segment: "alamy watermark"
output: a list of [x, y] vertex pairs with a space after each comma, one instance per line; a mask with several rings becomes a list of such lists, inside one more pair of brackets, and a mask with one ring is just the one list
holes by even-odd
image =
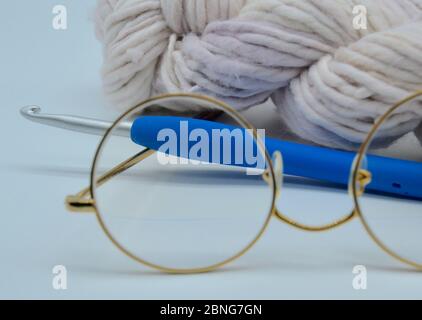
[[259, 150], [258, 140], [262, 142], [262, 146], [265, 146], [265, 129], [257, 129], [255, 138], [253, 130], [237, 128], [229, 129], [230, 128], [206, 130], [199, 128], [189, 130], [189, 121], [180, 121], [180, 127], [176, 130], [169, 128], [165, 128], [159, 131], [156, 138], [159, 146], [157, 156], [158, 161], [161, 165], [212, 164], [239, 166], [245, 167], [248, 175], [260, 175], [266, 166], [266, 161], [264, 153]]
[[57, 265], [53, 267], [52, 272], [53, 275], [52, 286], [54, 290], [67, 290], [67, 281], [68, 283], [67, 274], [67, 270], [65, 266], [61, 265]]
[[367, 18], [368, 16], [368, 11], [365, 5], [357, 5], [353, 7], [353, 12], [352, 12], [354, 16], [353, 21], [353, 28], [356, 30], [367, 30], [368, 26]]
[[68, 26], [67, 19], [67, 10], [66, 6], [62, 5], [57, 5], [53, 7], [52, 12], [53, 15], [52, 26], [54, 30], [67, 30]]
[[354, 290], [367, 290], [367, 280], [368, 282], [367, 275], [367, 269], [365, 266], [361, 265], [357, 265], [353, 268], [352, 272], [354, 275], [352, 282], [352, 286]]

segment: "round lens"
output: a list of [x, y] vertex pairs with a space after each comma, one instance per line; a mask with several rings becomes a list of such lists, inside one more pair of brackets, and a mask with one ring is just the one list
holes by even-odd
[[422, 93], [411, 97], [404, 102], [392, 107], [389, 112], [384, 115], [375, 126], [367, 141], [362, 147], [361, 153], [355, 170], [354, 193], [359, 213], [366, 228], [377, 243], [391, 255], [407, 263], [417, 266], [422, 268], [422, 145], [413, 132], [421, 123], [422, 119]]
[[[170, 95], [153, 99], [131, 110], [119, 120], [105, 136], [98, 150], [92, 173], [91, 182], [99, 220], [107, 234], [116, 245], [129, 256], [147, 265], [167, 271], [204, 271], [224, 264], [238, 257], [251, 247], [263, 232], [271, 216], [275, 195], [275, 179], [271, 164], [261, 140], [235, 112], [220, 102], [203, 97], [190, 95]], [[195, 112], [192, 117], [187, 110]]]

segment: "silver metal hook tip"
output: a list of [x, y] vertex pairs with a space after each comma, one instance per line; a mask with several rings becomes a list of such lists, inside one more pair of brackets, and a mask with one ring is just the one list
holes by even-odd
[[33, 105], [34, 106], [26, 106], [22, 108], [21, 107], [20, 114], [27, 118], [41, 113], [41, 108]]

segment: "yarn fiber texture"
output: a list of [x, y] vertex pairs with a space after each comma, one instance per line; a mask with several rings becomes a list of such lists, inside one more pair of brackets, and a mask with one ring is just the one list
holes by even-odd
[[[422, 87], [422, 0], [202, 0], [98, 0], [96, 15], [96, 31], [104, 49], [103, 79], [105, 91], [113, 103], [124, 110], [155, 94], [171, 92], [194, 92], [214, 96], [241, 110], [257, 105], [271, 98], [276, 105], [283, 123], [300, 138], [319, 144], [344, 149], [356, 149], [376, 120], [394, 103]], [[381, 145], [387, 144], [416, 129], [422, 121], [422, 103], [411, 108], [400, 110], [386, 123], [377, 138]], [[353, 10], [358, 4], [367, 7], [367, 29], [355, 29], [353, 25], [354, 15]]]

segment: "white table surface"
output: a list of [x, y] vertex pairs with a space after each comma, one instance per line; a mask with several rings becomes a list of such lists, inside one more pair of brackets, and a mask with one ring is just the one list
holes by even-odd
[[[51, 28], [52, 8], [56, 1], [15, 0], [3, 3], [0, 12], [0, 36], [2, 43], [0, 54], [1, 153], [0, 162], [0, 298], [78, 298], [195, 299], [211, 298], [224, 299], [359, 298], [422, 298], [422, 275], [394, 261], [382, 252], [369, 238], [357, 220], [334, 231], [318, 234], [308, 234], [293, 229], [274, 220], [263, 239], [246, 255], [236, 262], [216, 272], [206, 274], [177, 276], [162, 274], [143, 267], [123, 256], [110, 242], [102, 232], [94, 216], [72, 215], [65, 210], [63, 203], [65, 195], [76, 191], [88, 182], [89, 167], [99, 138], [36, 125], [21, 118], [18, 111], [23, 105], [38, 104], [48, 112], [77, 114], [112, 119], [117, 114], [107, 107], [101, 93], [99, 70], [101, 63], [101, 49], [95, 39], [89, 13], [96, 1], [60, 1], [68, 7], [69, 30], [57, 32]], [[65, 265], [68, 271], [68, 290], [58, 292], [52, 288], [52, 268], [56, 265]], [[353, 266], [366, 265], [368, 272], [368, 289], [358, 292], [352, 288]], [[312, 201], [303, 204], [302, 210], [312, 210]], [[337, 195], [333, 193], [331, 205], [335, 207]]]

